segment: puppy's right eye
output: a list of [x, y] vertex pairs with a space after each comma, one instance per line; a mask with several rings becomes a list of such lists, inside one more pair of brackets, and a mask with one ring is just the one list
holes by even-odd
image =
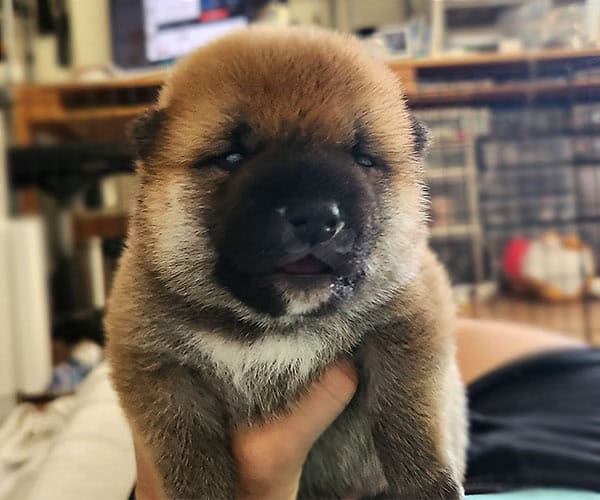
[[197, 168], [205, 168], [214, 165], [225, 170], [232, 171], [239, 167], [243, 163], [246, 158], [246, 155], [240, 151], [229, 151], [223, 154], [201, 161], [193, 166]]
[[245, 155], [239, 151], [230, 151], [221, 155], [214, 157], [205, 163], [215, 165], [222, 169], [229, 171], [232, 171], [236, 169], [242, 164], [245, 159]]
[[226, 149], [223, 153], [207, 156], [203, 159], [196, 162], [193, 166], [195, 168], [217, 167], [228, 172], [232, 172], [236, 170], [254, 154], [257, 152], [259, 146], [255, 139], [250, 136], [250, 130], [247, 124], [242, 123], [237, 126], [228, 134], [223, 136], [220, 141], [222, 143], [220, 149]]

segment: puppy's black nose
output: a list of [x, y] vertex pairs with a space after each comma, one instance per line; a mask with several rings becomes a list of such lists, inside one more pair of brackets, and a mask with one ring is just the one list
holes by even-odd
[[293, 229], [296, 237], [302, 242], [314, 246], [327, 241], [334, 237], [342, 228], [344, 223], [338, 204], [334, 202], [319, 202], [309, 201], [289, 205], [278, 209], [278, 213], [283, 216]]

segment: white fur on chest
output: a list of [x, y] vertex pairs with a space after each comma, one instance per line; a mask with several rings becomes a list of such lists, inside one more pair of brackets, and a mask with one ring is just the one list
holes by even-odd
[[291, 389], [305, 381], [320, 361], [326, 348], [326, 343], [314, 335], [302, 332], [286, 335], [268, 335], [253, 341], [246, 341], [226, 338], [218, 334], [203, 332], [194, 337], [193, 347], [202, 351], [213, 363], [218, 375], [230, 380], [241, 395], [256, 400], [269, 385], [269, 381], [281, 375], [286, 375], [289, 379]]

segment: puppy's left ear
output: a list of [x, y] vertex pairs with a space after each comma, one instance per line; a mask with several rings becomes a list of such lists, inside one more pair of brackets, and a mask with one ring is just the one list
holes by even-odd
[[411, 115], [410, 117], [412, 136], [413, 134], [414, 152], [419, 156], [423, 156], [429, 146], [431, 142], [431, 133], [428, 127], [420, 121]]
[[157, 145], [164, 123], [166, 117], [166, 113], [164, 109], [158, 109], [154, 108], [147, 111], [140, 116], [133, 120], [129, 127], [129, 140], [133, 148], [133, 151], [137, 159], [147, 160], [154, 151]]

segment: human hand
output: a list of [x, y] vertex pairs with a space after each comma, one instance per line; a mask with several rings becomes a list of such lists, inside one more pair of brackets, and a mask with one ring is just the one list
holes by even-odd
[[[238, 479], [237, 496], [239, 500], [291, 500], [296, 498], [303, 464], [313, 444], [343, 410], [352, 398], [357, 386], [357, 377], [355, 369], [347, 362], [339, 362], [328, 369], [319, 380], [312, 384], [308, 391], [294, 406], [290, 414], [260, 425], [238, 429], [233, 433], [232, 452], [238, 466]], [[166, 498], [159, 473], [140, 437], [134, 432], [134, 442], [136, 453], [137, 473], [136, 500], [162, 500]]]

